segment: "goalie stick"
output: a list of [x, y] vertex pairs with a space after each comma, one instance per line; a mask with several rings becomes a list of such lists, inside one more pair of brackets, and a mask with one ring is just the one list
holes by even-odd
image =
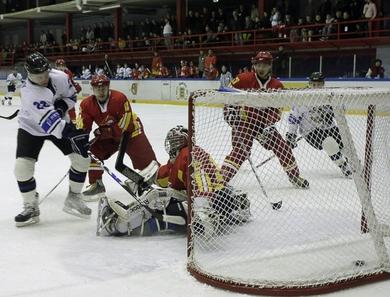
[[[97, 158], [94, 154], [89, 151], [88, 153], [91, 158], [92, 159], [103, 168], [103, 170], [109, 174], [122, 188], [126, 191], [144, 208], [154, 217], [158, 220], [178, 225], [185, 225], [185, 221], [182, 216], [177, 216], [162, 214], [152, 209], [147, 205], [143, 203], [142, 202], [137, 196], [136, 193], [133, 193], [128, 186], [117, 177], [108, 167], [104, 165], [102, 161]], [[133, 173], [137, 174], [135, 171]]]
[[145, 182], [144, 177], [134, 170], [125, 165], [123, 161], [125, 152], [126, 152], [127, 147], [130, 135], [130, 132], [126, 131], [122, 133], [121, 140], [119, 146], [118, 153], [115, 165], [115, 169], [119, 172], [138, 185], [138, 194], [140, 195], [144, 191], [150, 187], [150, 185], [149, 184]]
[[0, 114], [0, 118], [10, 120], [14, 118], [18, 115], [19, 111], [19, 109], [17, 109], [14, 113], [8, 116], [1, 116]]

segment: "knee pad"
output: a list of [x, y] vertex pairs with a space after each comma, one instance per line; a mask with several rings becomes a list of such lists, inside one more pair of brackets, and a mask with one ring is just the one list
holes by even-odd
[[330, 157], [336, 154], [340, 151], [339, 145], [333, 137], [328, 136], [323, 140], [322, 145], [323, 148], [327, 153]]
[[31, 158], [17, 158], [15, 164], [14, 170], [14, 174], [18, 182], [19, 181], [27, 181], [31, 179], [34, 175], [35, 167], [36, 160]]
[[71, 161], [71, 167], [77, 171], [80, 172], [87, 172], [90, 164], [90, 158], [84, 158], [84, 157], [80, 155], [75, 153], [71, 153], [69, 156], [69, 157]]

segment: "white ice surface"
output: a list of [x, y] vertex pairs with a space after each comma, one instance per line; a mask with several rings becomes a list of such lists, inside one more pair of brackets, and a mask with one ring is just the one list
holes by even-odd
[[[93, 213], [91, 220], [82, 220], [62, 212], [63, 201], [66, 195], [68, 183], [64, 181], [48, 198], [41, 206], [41, 223], [25, 228], [15, 228], [13, 217], [21, 211], [22, 203], [13, 173], [16, 142], [17, 119], [9, 120], [0, 119], [1, 130], [0, 153], [0, 184], [2, 191], [0, 214], [0, 297], [21, 296], [31, 297], [56, 296], [92, 296], [96, 297], [147, 296], [155, 297], [240, 296], [244, 295], [221, 290], [197, 282], [186, 270], [186, 237], [181, 235], [164, 235], [149, 237], [116, 238], [95, 236], [96, 223], [96, 203], [90, 203]], [[187, 107], [176, 106], [133, 104], [133, 108], [138, 112], [144, 124], [148, 136], [160, 162], [165, 162], [167, 158], [163, 144], [166, 133], [173, 126], [179, 124], [187, 125]], [[36, 170], [37, 187], [42, 198], [68, 170], [69, 162], [51, 143], [45, 143]], [[329, 294], [325, 296], [352, 296], [356, 297], [369, 296], [385, 297], [390, 296], [390, 282], [386, 281]], [[128, 199], [127, 194], [105, 174], [104, 179], [108, 195], [124, 200]], [[10, 115], [18, 106], [0, 106], [0, 115]], [[110, 168], [114, 170], [113, 159], [106, 163]]]

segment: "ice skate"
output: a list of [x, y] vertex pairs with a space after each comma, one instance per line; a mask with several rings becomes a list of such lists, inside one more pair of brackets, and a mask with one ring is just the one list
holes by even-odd
[[296, 187], [301, 189], [305, 189], [309, 188], [309, 182], [305, 179], [299, 176], [291, 176], [293, 177], [289, 177], [289, 181]]
[[98, 201], [100, 198], [105, 197], [105, 187], [101, 179], [99, 179], [94, 183], [89, 185], [85, 191], [84, 190], [83, 195], [82, 199], [86, 202], [89, 202]]
[[39, 216], [40, 214], [38, 202], [38, 194], [35, 195], [36, 199], [31, 203], [24, 203], [24, 210], [19, 214], [15, 217], [15, 221], [16, 227], [22, 227], [38, 223], [39, 221]]
[[78, 217], [87, 219], [90, 217], [91, 213], [91, 209], [87, 207], [82, 199], [82, 195], [80, 194], [69, 191], [68, 195], [64, 203], [63, 211], [72, 215], [78, 216]]

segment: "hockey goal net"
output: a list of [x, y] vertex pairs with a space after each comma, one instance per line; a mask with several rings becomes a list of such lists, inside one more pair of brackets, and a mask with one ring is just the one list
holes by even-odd
[[[327, 292], [386, 278], [390, 275], [389, 249], [390, 245], [390, 89], [349, 88], [325, 88], [260, 92], [200, 90], [193, 93], [189, 100], [189, 129], [192, 154], [189, 201], [190, 225], [188, 239], [188, 271], [199, 280], [223, 288], [246, 293], [274, 295], [304, 295]], [[274, 125], [284, 139], [289, 127], [288, 115], [293, 106], [306, 108], [307, 115], [319, 123], [317, 127], [321, 131], [320, 111], [323, 106], [332, 106], [334, 124], [338, 126], [343, 147], [340, 153], [345, 157], [352, 174], [348, 178], [325, 150], [316, 149], [298, 134], [297, 147], [292, 150], [301, 174], [310, 184], [309, 189], [298, 189], [290, 182], [286, 171], [272, 151], [264, 148], [256, 138], [251, 147], [242, 147], [236, 154], [246, 154], [245, 160], [227, 184], [230, 188], [239, 193], [235, 198], [245, 195], [250, 202], [250, 219], [215, 211], [211, 201], [213, 197], [202, 197], [196, 183], [209, 177], [194, 155], [195, 148], [200, 147], [210, 155], [218, 167], [222, 168], [232, 150], [232, 129], [239, 129], [252, 136], [263, 129], [255, 122], [247, 124], [254, 117], [248, 116], [248, 107], [258, 111], [268, 107], [278, 108], [281, 112], [280, 120]], [[237, 211], [230, 199], [221, 199], [219, 207]], [[226, 107], [239, 112], [231, 119], [226, 116]], [[208, 200], [209, 204], [197, 201]], [[276, 202], [283, 202], [274, 207]]]

